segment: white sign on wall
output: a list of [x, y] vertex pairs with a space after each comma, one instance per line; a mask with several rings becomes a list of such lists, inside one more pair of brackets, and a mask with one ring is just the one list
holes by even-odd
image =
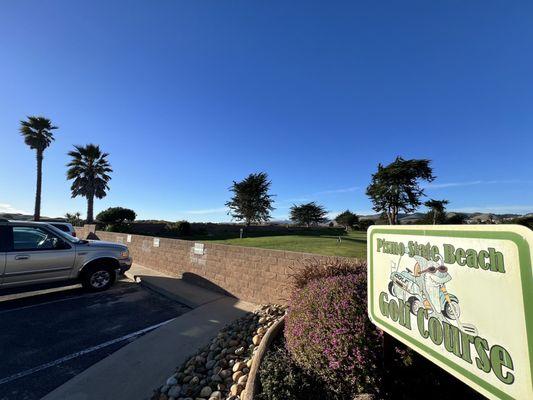
[[154, 238], [153, 241], [153, 247], [160, 247], [160, 239], [158, 238]]
[[131, 243], [132, 239], [132, 235], [130, 234], [127, 235], [127, 240], [125, 240], [129, 243]]
[[195, 243], [194, 246], [193, 251], [195, 255], [203, 255], [204, 253], [204, 244], [202, 243]]
[[533, 399], [533, 297], [532, 256], [533, 232], [525, 227], [513, 225], [480, 225], [476, 226], [372, 226], [368, 232], [368, 314], [374, 324], [488, 397], [496, 399]]

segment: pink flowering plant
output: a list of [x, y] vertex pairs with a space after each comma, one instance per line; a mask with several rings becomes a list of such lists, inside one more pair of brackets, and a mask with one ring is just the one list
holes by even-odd
[[323, 381], [330, 389], [340, 395], [349, 396], [360, 393], [377, 393], [379, 385], [379, 371], [381, 366], [382, 344], [382, 332], [375, 328], [367, 316], [367, 295], [366, 268], [355, 268], [352, 272], [335, 276], [326, 276], [311, 280], [304, 286], [294, 291], [290, 300], [285, 329], [286, 346], [296, 363], [308, 373]]

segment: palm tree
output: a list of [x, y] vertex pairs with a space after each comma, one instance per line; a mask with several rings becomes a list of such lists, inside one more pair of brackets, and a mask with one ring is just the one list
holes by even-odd
[[81, 218], [81, 214], [80, 212], [76, 212], [72, 214], [67, 212], [65, 215], [65, 219], [74, 226], [81, 226], [81, 222], [82, 222]]
[[95, 197], [100, 199], [106, 196], [106, 190], [109, 190], [108, 182], [112, 179], [108, 173], [113, 172], [107, 159], [108, 153], [103, 153], [97, 145], [91, 144], [84, 146], [73, 146], [76, 148], [67, 154], [73, 158], [67, 165], [69, 168], [67, 172], [67, 180], [74, 180], [71, 186], [72, 198], [76, 197], [80, 195], [87, 198], [88, 205], [87, 210], [87, 223], [93, 223], [93, 206]]
[[40, 116], [28, 116], [26, 121], [20, 121], [20, 131], [26, 144], [32, 149], [36, 149], [37, 169], [37, 176], [35, 202], [34, 215], [34, 220], [38, 222], [40, 218], [41, 204], [42, 176], [42, 163], [44, 150], [48, 147], [54, 139], [52, 131], [58, 128], [52, 125], [51, 120]]

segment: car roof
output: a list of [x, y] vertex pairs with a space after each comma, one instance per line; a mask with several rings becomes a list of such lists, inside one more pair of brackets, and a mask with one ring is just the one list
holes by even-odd
[[10, 220], [0, 218], [0, 224], [7, 225], [16, 225], [14, 224], [21, 226], [44, 226], [49, 225], [56, 222], [50, 221], [52, 222], [48, 222], [40, 221], [39, 222], [33, 221], [11, 220]]

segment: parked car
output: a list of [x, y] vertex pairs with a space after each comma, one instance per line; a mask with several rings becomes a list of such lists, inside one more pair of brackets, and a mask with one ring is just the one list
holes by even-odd
[[61, 281], [79, 281], [86, 288], [93, 291], [99, 291], [107, 289], [115, 282], [118, 274], [123, 273], [131, 267], [132, 261], [127, 246], [121, 244], [109, 242], [77, 239], [48, 223], [38, 222], [13, 221], [0, 218], [0, 288], [12, 287], [38, 283]]
[[76, 237], [76, 233], [74, 228], [72, 224], [67, 222], [58, 222], [54, 221], [52, 222], [46, 222], [49, 224], [59, 229], [64, 232], [69, 234], [74, 237]]

